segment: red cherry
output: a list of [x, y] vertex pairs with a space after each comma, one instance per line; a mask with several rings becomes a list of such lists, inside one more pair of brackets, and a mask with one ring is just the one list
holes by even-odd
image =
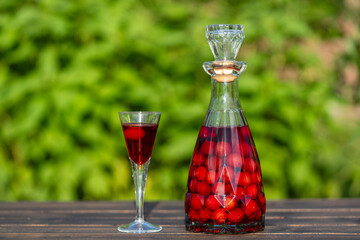
[[253, 172], [251, 175], [252, 183], [254, 184], [258, 184], [260, 183], [262, 179], [261, 180], [261, 176], [259, 172]]
[[205, 205], [208, 209], [212, 210], [216, 210], [217, 209], [221, 206], [218, 200], [212, 195], [210, 195], [210, 197], [209, 195], [205, 201]]
[[258, 194], [258, 192], [257, 185], [251, 184], [253, 185], [248, 186], [246, 189], [246, 195], [250, 195], [252, 199], [256, 199]]
[[217, 133], [216, 134], [216, 129], [211, 129], [207, 127], [202, 127], [200, 131], [200, 134], [199, 135], [204, 139], [205, 139], [210, 136], [211, 139], [216, 137]]
[[145, 131], [139, 126], [130, 126], [132, 127], [128, 127], [124, 132], [124, 135], [126, 140], [139, 140], [145, 136]]
[[218, 160], [216, 156], [211, 156], [213, 157], [208, 157], [206, 160], [206, 165], [209, 170], [214, 170], [218, 169], [218, 164], [219, 164]]
[[203, 164], [205, 160], [202, 154], [194, 154], [193, 159], [193, 164], [198, 166]]
[[189, 219], [193, 221], [199, 220], [199, 217], [197, 211], [191, 208], [190, 209], [187, 214], [188, 214]]
[[233, 153], [240, 154], [241, 154], [240, 146], [241, 145], [237, 143], [237, 144], [232, 143], [232, 147]]
[[204, 222], [210, 219], [210, 217], [211, 213], [207, 210], [205, 209], [200, 209], [198, 213], [199, 215], [200, 220]]
[[208, 195], [210, 192], [210, 188], [209, 184], [208, 184], [204, 181], [200, 182], [197, 186], [197, 193], [203, 195]]
[[200, 181], [206, 180], [205, 179], [207, 171], [206, 167], [202, 166], [199, 166], [195, 171], [195, 177]]
[[226, 190], [225, 188], [225, 184], [222, 182], [217, 182], [212, 188], [212, 193], [218, 195], [225, 195]]
[[240, 147], [241, 154], [244, 156], [247, 156], [251, 154], [252, 153], [252, 149], [250, 145], [248, 143], [244, 142], [243, 141]]
[[242, 187], [237, 187], [236, 192], [236, 197], [238, 201], [244, 201], [245, 199], [246, 192], [244, 188]]
[[217, 136], [217, 133], [216, 128], [213, 128], [210, 134], [210, 138], [213, 139]]
[[235, 208], [231, 210], [230, 210], [228, 214], [228, 220], [233, 223], [238, 223], [242, 221], [244, 217], [244, 212], [239, 208]]
[[212, 162], [210, 164], [210, 169], [215, 170], [219, 170], [219, 168], [223, 167], [224, 163], [224, 159], [223, 158], [219, 158], [215, 156], [213, 156], [211, 160]]
[[199, 198], [197, 194], [192, 194], [190, 202], [191, 209], [192, 208], [196, 210], [198, 210], [198, 209], [202, 208], [203, 204], [203, 203], [200, 198]]
[[242, 138], [244, 138], [244, 139], [249, 137], [250, 129], [249, 130], [248, 126], [244, 126], [239, 128], [239, 133]]
[[259, 221], [261, 220], [262, 212], [260, 211], [258, 211], [256, 216], [255, 219]]
[[241, 187], [247, 186], [251, 184], [251, 175], [247, 172], [238, 172], [238, 174], [236, 176], [238, 186], [243, 186]]
[[195, 174], [195, 169], [194, 165], [191, 165], [189, 171], [189, 178], [192, 178], [190, 179], [194, 178]]
[[234, 172], [233, 168], [229, 166], [228, 166], [221, 168], [219, 171], [219, 179], [224, 182], [227, 183], [229, 183], [234, 180], [235, 175]]
[[216, 148], [216, 152], [217, 156], [222, 157], [229, 155], [232, 151], [232, 147], [231, 146], [228, 142], [222, 141], [221, 141], [217, 143]]
[[205, 141], [202, 145], [202, 152], [207, 155], [213, 155], [215, 151], [216, 143], [217, 142], [209, 141]]
[[233, 185], [229, 183], [225, 185], [225, 188], [226, 194], [230, 195], [234, 195], [236, 188], [236, 186], [231, 186]]
[[194, 193], [195, 193], [197, 188], [198, 182], [198, 180], [196, 179], [192, 179], [189, 183], [189, 192]]
[[244, 161], [243, 157], [239, 154], [237, 153], [233, 153], [231, 154], [227, 157], [226, 162], [227, 164], [234, 167], [235, 168], [241, 168], [244, 162]]
[[212, 213], [211, 219], [212, 218], [216, 223], [220, 224], [225, 222], [227, 218], [227, 215], [224, 209], [220, 208], [216, 210]]
[[225, 162], [224, 158], [217, 158], [217, 170], [223, 167], [224, 167], [225, 163]]
[[209, 128], [202, 126], [200, 131], [199, 136], [203, 138], [204, 139], [206, 139], [209, 135]]
[[225, 208], [226, 210], [230, 210], [236, 207], [237, 206], [237, 202], [235, 198], [236, 197], [226, 196], [225, 201]]
[[255, 214], [258, 210], [258, 206], [256, 202], [257, 201], [251, 200], [246, 204], [246, 206], [245, 215], [250, 219], [253, 214]]
[[253, 173], [257, 171], [257, 162], [251, 158], [247, 157], [244, 162], [245, 170], [251, 173]]
[[217, 172], [213, 170], [209, 170], [206, 175], [206, 182], [209, 184], [215, 184], [217, 177]]

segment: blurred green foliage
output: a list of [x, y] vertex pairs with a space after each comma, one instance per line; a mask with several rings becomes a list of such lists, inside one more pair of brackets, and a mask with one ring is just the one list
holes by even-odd
[[253, 133], [260, 157], [266, 194], [268, 198], [311, 197], [360, 197], [360, 89], [359, 75], [360, 63], [359, 2], [355, 0], [293, 1], [280, 0], [238, 1], [199, 0], [195, 1], [144, 0], [140, 1], [115, 0], [1, 0], [0, 8], [0, 200], [27, 200], [134, 199], [130, 167], [117, 111], [130, 110], [150, 110], [163, 112], [149, 173], [145, 199], [180, 199], [184, 197], [189, 165], [194, 145], [210, 99], [210, 79], [201, 68], [202, 63], [214, 59], [204, 36], [205, 25], [220, 23], [242, 23], [245, 27], [245, 39], [237, 60], [247, 61], [248, 69], [239, 79], [241, 102]]

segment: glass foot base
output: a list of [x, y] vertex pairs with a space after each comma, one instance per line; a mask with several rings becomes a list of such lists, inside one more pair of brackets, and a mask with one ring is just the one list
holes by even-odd
[[145, 221], [139, 221], [135, 220], [135, 221], [125, 225], [122, 225], [118, 227], [118, 231], [128, 233], [149, 233], [158, 232], [162, 230], [162, 227], [157, 225], [154, 225]]

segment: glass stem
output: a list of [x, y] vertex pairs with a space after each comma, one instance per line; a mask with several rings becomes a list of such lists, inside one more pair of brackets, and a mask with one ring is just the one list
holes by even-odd
[[135, 221], [139, 222], [143, 222], [144, 220], [144, 200], [145, 188], [147, 177], [148, 168], [150, 163], [150, 159], [145, 163], [141, 165], [139, 165], [134, 162], [130, 159], [131, 160], [132, 168], [132, 174], [134, 182], [135, 187], [136, 205], [136, 217]]

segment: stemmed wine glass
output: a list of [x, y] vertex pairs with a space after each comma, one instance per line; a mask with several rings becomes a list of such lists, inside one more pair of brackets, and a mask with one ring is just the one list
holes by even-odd
[[136, 220], [128, 224], [119, 226], [117, 231], [131, 233], [144, 233], [157, 232], [162, 230], [161, 226], [151, 224], [144, 220], [144, 200], [145, 186], [147, 177], [147, 173], [153, 148], [157, 130], [161, 114], [160, 112], [119, 112], [119, 115], [122, 126], [130, 161], [132, 168], [132, 174], [135, 186], [136, 204]]

